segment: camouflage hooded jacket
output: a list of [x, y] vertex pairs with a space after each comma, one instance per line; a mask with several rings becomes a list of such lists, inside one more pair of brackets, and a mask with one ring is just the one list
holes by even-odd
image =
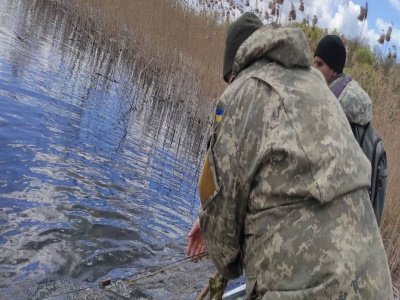
[[321, 74], [309, 66], [309, 50], [304, 34], [300, 29], [290, 28], [273, 29], [262, 27], [253, 33], [241, 46], [237, 52], [233, 70], [236, 77], [223, 94], [218, 107], [225, 109], [223, 119], [215, 126], [202, 173], [213, 178], [208, 186], [200, 177], [199, 187], [203, 210], [200, 215], [201, 228], [208, 252], [221, 274], [230, 279], [240, 276], [244, 267], [247, 281], [247, 299], [393, 299], [389, 269], [382, 242], [367, 192], [370, 175], [370, 165], [354, 138], [351, 129], [339, 104], [329, 90]]
[[348, 76], [344, 74], [340, 74], [333, 82], [329, 84], [329, 88], [335, 93], [335, 88], [344, 84], [344, 88], [337, 97], [339, 102], [342, 107], [349, 122], [352, 123], [363, 126], [370, 122], [372, 118], [372, 101], [369, 96], [355, 80]]

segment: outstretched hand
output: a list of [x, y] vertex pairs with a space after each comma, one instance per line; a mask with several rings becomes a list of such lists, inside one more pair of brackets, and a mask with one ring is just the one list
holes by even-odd
[[204, 253], [206, 251], [203, 237], [201, 232], [200, 225], [200, 221], [198, 218], [195, 223], [193, 225], [189, 233], [188, 234], [188, 244], [186, 250], [186, 254], [189, 256], [193, 257], [191, 261], [196, 262], [202, 258], [197, 255]]

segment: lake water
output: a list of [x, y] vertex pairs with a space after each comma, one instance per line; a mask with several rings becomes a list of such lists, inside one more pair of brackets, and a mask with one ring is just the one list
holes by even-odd
[[[68, 292], [110, 278], [133, 276], [149, 270], [153, 271], [170, 262], [183, 259], [187, 232], [196, 217], [199, 204], [197, 193], [197, 178], [206, 142], [207, 124], [203, 119], [194, 117], [193, 107], [160, 98], [152, 82], [135, 84], [134, 80], [136, 70], [124, 62], [122, 52], [118, 56], [106, 46], [100, 47], [95, 43], [85, 40], [63, 10], [58, 10], [48, 1], [1, 0], [0, 8], [0, 299], [39, 299]], [[192, 264], [186, 264], [164, 278], [124, 290], [126, 298], [154, 298], [173, 299], [193, 297], [195, 289], [203, 285], [207, 268]], [[57, 296], [52, 299], [104, 299], [122, 297], [120, 293], [108, 293], [94, 289]]]

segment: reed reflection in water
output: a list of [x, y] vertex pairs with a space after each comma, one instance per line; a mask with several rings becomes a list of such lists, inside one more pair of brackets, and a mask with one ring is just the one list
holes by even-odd
[[[207, 135], [207, 117], [201, 117], [211, 108], [168, 95], [150, 78], [140, 75], [140, 71], [128, 64], [125, 58], [126, 49], [121, 48], [116, 56], [115, 43], [100, 43], [79, 32], [79, 27], [66, 12], [47, 1], [4, 0], [0, 5], [0, 117], [0, 296], [14, 299], [39, 298], [88, 282], [137, 274], [146, 269], [155, 269], [166, 262], [182, 258], [186, 240], [186, 234], [197, 214], [198, 205], [196, 182]], [[163, 294], [172, 299], [177, 296], [167, 290], [163, 288], [151, 286], [135, 291], [144, 297], [156, 297]], [[202, 286], [200, 266], [196, 266], [198, 274], [190, 281], [182, 270], [174, 275]], [[196, 290], [192, 287], [178, 296], [183, 298]]]

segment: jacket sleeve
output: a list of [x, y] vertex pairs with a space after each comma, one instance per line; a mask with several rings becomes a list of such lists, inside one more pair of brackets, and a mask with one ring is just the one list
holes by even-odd
[[201, 230], [205, 239], [207, 251], [221, 274], [228, 279], [236, 278], [242, 274], [242, 257], [243, 225], [247, 210], [247, 205], [252, 179], [259, 163], [259, 153], [261, 138], [261, 131], [264, 113], [263, 103], [266, 97], [272, 93], [269, 86], [255, 79], [248, 79], [239, 89], [227, 90], [222, 97], [228, 101], [223, 119], [218, 126], [211, 139], [211, 147], [208, 149], [199, 181], [200, 198], [203, 210], [200, 215]]

